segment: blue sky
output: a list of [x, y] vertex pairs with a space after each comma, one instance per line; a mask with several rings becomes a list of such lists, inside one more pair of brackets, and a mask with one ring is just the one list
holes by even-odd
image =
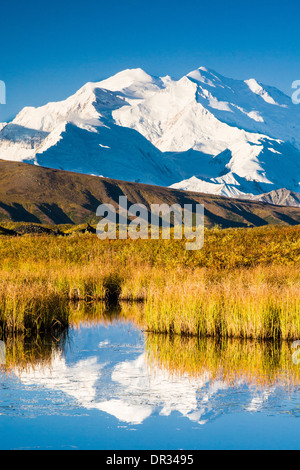
[[291, 94], [291, 83], [295, 80], [300, 80], [300, 63], [299, 59], [300, 43], [300, 0], [271, 1], [243, 0], [210, 1], [174, 0], [111, 0], [61, 1], [42, 2], [34, 0], [1, 2], [0, 13], [0, 79], [5, 81], [7, 88], [7, 105], [0, 105], [0, 122], [11, 119], [23, 107], [29, 105], [38, 106], [50, 101], [64, 99], [88, 81], [98, 81], [126, 68], [140, 67], [154, 75], [170, 75], [177, 78], [202, 65], [215, 69], [223, 75], [241, 79], [256, 78], [261, 82], [279, 87], [287, 94]]

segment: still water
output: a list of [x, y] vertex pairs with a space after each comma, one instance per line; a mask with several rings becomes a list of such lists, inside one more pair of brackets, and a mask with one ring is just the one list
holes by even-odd
[[217, 344], [211, 341], [173, 339], [160, 335], [147, 335], [132, 323], [119, 319], [77, 323], [63, 339], [54, 338], [27, 344], [25, 339], [20, 345], [12, 340], [6, 344], [6, 363], [0, 374], [0, 427], [1, 449], [246, 449], [299, 449], [300, 407], [299, 367], [291, 363], [291, 349], [251, 343], [235, 343]]

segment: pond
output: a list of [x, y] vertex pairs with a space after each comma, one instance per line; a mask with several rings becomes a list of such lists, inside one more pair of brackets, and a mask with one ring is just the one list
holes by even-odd
[[37, 338], [33, 340], [10, 338], [5, 341], [5, 358], [3, 358], [3, 342], [1, 354], [3, 363], [0, 378], [0, 425], [1, 449], [165, 449], [300, 449], [298, 432], [300, 421], [300, 365], [293, 364], [291, 346], [232, 341], [218, 343], [213, 340], [183, 339], [145, 333], [133, 322], [120, 317], [105, 318], [105, 319], [77, 321], [63, 337]]

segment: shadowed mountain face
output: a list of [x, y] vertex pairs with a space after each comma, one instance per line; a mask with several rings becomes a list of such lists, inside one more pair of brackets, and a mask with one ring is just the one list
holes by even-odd
[[204, 204], [205, 210], [205, 222], [207, 227], [211, 227], [217, 224], [223, 227], [236, 227], [259, 226], [270, 224], [295, 225], [300, 224], [300, 208], [271, 205], [263, 202], [239, 200], [225, 197], [183, 191], [157, 186], [126, 182], [35, 166], [24, 163], [0, 161], [0, 221], [33, 222], [52, 224], [60, 224], [71, 223], [78, 224], [86, 222], [95, 223], [100, 220], [96, 216], [96, 208], [103, 203], [113, 204], [117, 208], [120, 196], [125, 195], [128, 199], [129, 204], [137, 203], [144, 204], [149, 210], [150, 204]]

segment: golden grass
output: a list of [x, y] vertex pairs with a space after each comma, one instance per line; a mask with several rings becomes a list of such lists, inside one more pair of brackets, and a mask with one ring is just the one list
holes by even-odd
[[297, 266], [272, 266], [270, 267], [242, 268], [233, 270], [224, 270], [220, 271], [204, 268], [195, 269], [191, 272], [183, 271], [173, 272], [171, 276], [165, 275], [161, 283], [149, 286], [146, 308], [146, 320], [148, 331], [201, 336], [215, 336], [260, 339], [280, 338], [289, 340], [299, 338], [300, 332], [300, 274]]
[[[253, 341], [255, 340], [201, 338], [197, 337], [146, 333], [145, 338], [145, 345], [148, 367], [155, 372], [156, 368], [166, 370], [169, 375], [189, 377], [193, 379], [199, 379], [199, 383], [205, 378], [210, 381], [221, 380], [230, 385], [238, 386], [245, 383], [251, 386], [260, 387], [282, 385], [287, 387], [300, 384], [300, 366], [293, 363], [292, 356], [294, 350], [289, 342], [273, 341]], [[5, 338], [6, 350], [6, 363], [0, 370], [6, 374], [13, 373], [22, 374], [23, 371], [42, 367], [51, 368], [53, 359], [65, 349], [68, 339], [68, 330], [59, 335], [41, 335], [37, 334], [29, 337], [23, 334], [9, 335]], [[89, 304], [84, 302], [72, 303], [68, 304], [70, 326], [75, 329], [95, 325], [109, 325], [117, 321], [130, 322], [138, 326], [143, 324], [145, 307], [143, 303], [124, 302], [112, 309], [103, 302]]]
[[110, 303], [118, 299], [145, 302], [144, 327], [151, 331], [175, 333], [183, 335], [214, 336], [262, 339], [276, 338], [287, 339], [300, 339], [300, 272], [300, 227], [268, 227], [261, 228], [221, 230], [217, 228], [205, 231], [205, 241], [203, 249], [196, 251], [185, 251], [185, 240], [115, 240], [100, 241], [94, 234], [71, 237], [35, 236], [13, 237], [0, 237], [0, 327], [7, 331], [46, 330], [59, 326], [64, 327], [69, 321], [68, 301], [86, 301], [103, 300]]

